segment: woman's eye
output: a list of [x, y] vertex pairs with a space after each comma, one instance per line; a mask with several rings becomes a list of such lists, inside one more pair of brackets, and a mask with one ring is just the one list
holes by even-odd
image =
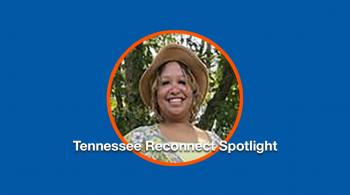
[[162, 86], [166, 85], [170, 83], [169, 81], [162, 81], [161, 84]]
[[186, 85], [186, 81], [182, 80], [180, 80], [179, 83], [183, 85]]

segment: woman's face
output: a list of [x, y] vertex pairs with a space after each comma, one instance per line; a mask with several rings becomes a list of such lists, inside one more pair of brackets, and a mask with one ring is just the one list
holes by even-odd
[[186, 76], [179, 63], [177, 62], [170, 62], [165, 65], [160, 75], [160, 81], [157, 94], [157, 99], [161, 114], [166, 121], [181, 121], [188, 120], [193, 99], [193, 92], [187, 81]]

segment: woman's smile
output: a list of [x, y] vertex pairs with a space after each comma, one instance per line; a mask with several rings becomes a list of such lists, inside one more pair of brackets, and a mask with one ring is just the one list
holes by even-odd
[[173, 98], [169, 100], [169, 103], [172, 105], [176, 105], [174, 106], [179, 105], [181, 104], [183, 100], [180, 98]]
[[167, 100], [171, 106], [177, 106], [182, 105], [182, 104], [185, 99], [186, 98], [180, 97], [171, 97], [167, 99]]

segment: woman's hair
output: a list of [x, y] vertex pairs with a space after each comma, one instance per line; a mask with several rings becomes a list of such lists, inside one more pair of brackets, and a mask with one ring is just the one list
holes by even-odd
[[199, 104], [201, 95], [198, 89], [199, 89], [198, 84], [193, 74], [189, 68], [183, 63], [179, 61], [169, 61], [164, 63], [160, 66], [159, 67], [156, 72], [156, 77], [153, 82], [152, 84], [151, 93], [152, 93], [151, 98], [151, 109], [154, 111], [156, 119], [160, 122], [164, 120], [163, 116], [161, 114], [159, 105], [157, 99], [157, 95], [160, 82], [161, 74], [166, 64], [170, 62], [176, 62], [180, 65], [181, 69], [185, 76], [187, 82], [191, 88], [193, 92], [193, 100], [190, 109], [190, 115], [189, 119], [188, 119], [191, 123], [195, 121], [197, 113], [199, 109]]

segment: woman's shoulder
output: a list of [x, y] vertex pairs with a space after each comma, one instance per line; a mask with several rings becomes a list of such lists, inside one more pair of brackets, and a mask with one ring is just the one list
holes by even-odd
[[130, 143], [143, 143], [147, 141], [150, 141], [156, 138], [157, 137], [159, 137], [159, 129], [157, 124], [149, 126], [141, 126], [136, 128], [131, 131], [126, 135], [123, 137]]
[[200, 129], [200, 128], [195, 126], [195, 128], [199, 133], [200, 131], [199, 136], [200, 134], [199, 138], [201, 141], [201, 139], [208, 140], [204, 142], [208, 142], [207, 141], [214, 143], [214, 144], [218, 144], [222, 141], [221, 139], [215, 132], [207, 130]]
[[216, 133], [212, 131], [206, 130], [206, 132], [208, 135], [212, 143], [216, 144], [218, 145], [222, 140]]

